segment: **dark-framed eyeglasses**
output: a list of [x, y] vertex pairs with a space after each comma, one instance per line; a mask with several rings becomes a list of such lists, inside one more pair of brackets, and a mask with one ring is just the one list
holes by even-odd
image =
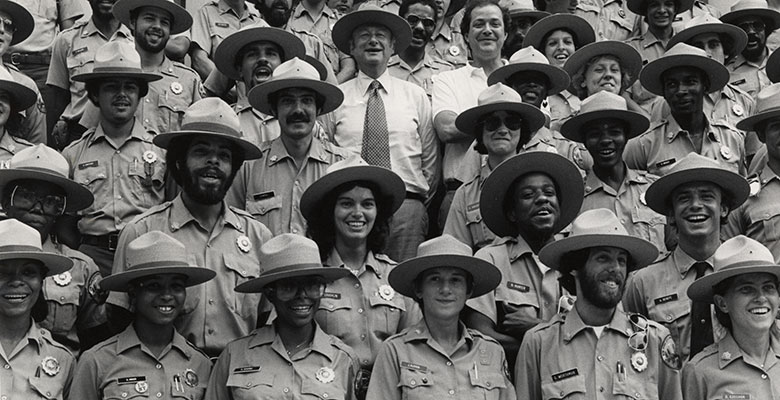
[[315, 278], [313, 279], [307, 279], [299, 281], [294, 281], [290, 280], [282, 282], [278, 282], [271, 287], [270, 291], [275, 294], [276, 298], [282, 301], [288, 301], [293, 299], [302, 291], [309, 299], [316, 300], [322, 298], [325, 292], [326, 282], [320, 278]]
[[2, 28], [4, 32], [7, 31], [14, 33], [16, 30], [15, 24], [14, 23], [11, 19], [7, 18], [0, 18], [0, 24], [2, 24]]
[[65, 196], [61, 195], [51, 195], [39, 196], [36, 192], [26, 189], [21, 186], [16, 186], [12, 192], [11, 197], [11, 206], [15, 207], [19, 209], [29, 211], [33, 209], [39, 203], [44, 214], [52, 216], [59, 216], [64, 214], [67, 200]]
[[481, 122], [484, 128], [489, 131], [494, 131], [498, 129], [502, 125], [511, 130], [516, 130], [521, 129], [523, 120], [519, 114], [513, 113], [507, 113], [504, 117], [494, 114], [488, 116], [482, 119]]
[[406, 16], [406, 19], [410, 26], [413, 27], [417, 25], [418, 23], [422, 22], [423, 27], [427, 29], [431, 29], [435, 27], [436, 23], [432, 18], [421, 18], [416, 15], [411, 14]]

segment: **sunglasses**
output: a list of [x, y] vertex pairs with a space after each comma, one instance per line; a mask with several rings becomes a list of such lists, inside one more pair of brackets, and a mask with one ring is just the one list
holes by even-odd
[[324, 294], [326, 285], [324, 280], [320, 279], [306, 279], [308, 280], [298, 281], [277, 282], [270, 290], [280, 301], [289, 301], [293, 299], [302, 291], [309, 299], [316, 300], [322, 298]]
[[7, 18], [0, 18], [0, 24], [2, 25], [3, 31], [15, 32], [16, 30], [15, 26], [12, 20], [11, 20]]
[[484, 128], [489, 131], [494, 131], [498, 129], [502, 125], [511, 130], [516, 130], [521, 129], [523, 121], [519, 114], [512, 113], [508, 113], [506, 116], [502, 117], [494, 114], [486, 117], [480, 121]]
[[648, 322], [646, 318], [637, 314], [632, 314], [629, 318], [634, 332], [630, 336], [628, 340], [628, 345], [633, 351], [642, 352], [647, 348], [648, 342], [647, 330]]
[[53, 195], [39, 196], [36, 192], [28, 190], [20, 186], [16, 186], [11, 195], [11, 206], [15, 207], [22, 210], [30, 211], [39, 203], [44, 214], [51, 216], [59, 216], [63, 214], [66, 206], [66, 197], [61, 195]]
[[763, 21], [750, 21], [748, 22], [744, 22], [737, 24], [738, 27], [744, 31], [747, 31], [752, 30], [757, 32], [765, 30], [765, 25]]
[[415, 15], [411, 14], [412, 15], [407, 15], [406, 19], [411, 27], [415, 27], [418, 23], [422, 22], [424, 28], [431, 29], [435, 27], [436, 23], [433, 19], [429, 18], [421, 18]]

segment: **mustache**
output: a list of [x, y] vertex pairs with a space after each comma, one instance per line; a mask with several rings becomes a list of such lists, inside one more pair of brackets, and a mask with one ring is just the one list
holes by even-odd
[[207, 174], [214, 175], [218, 178], [222, 180], [226, 180], [227, 179], [227, 175], [220, 170], [212, 167], [204, 167], [194, 171], [194, 175], [199, 176]]
[[286, 123], [305, 122], [310, 122], [310, 118], [304, 113], [299, 111], [297, 111], [290, 114], [286, 117]]

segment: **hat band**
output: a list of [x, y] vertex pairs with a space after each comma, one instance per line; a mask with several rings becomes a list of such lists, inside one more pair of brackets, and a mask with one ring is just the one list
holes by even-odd
[[114, 73], [119, 75], [128, 74], [145, 74], [142, 70], [137, 68], [122, 66], [108, 66], [104, 67], [96, 67], [92, 69], [92, 74], [97, 74]]
[[130, 272], [153, 268], [162, 267], [187, 267], [191, 266], [188, 263], [177, 260], [161, 260], [159, 261], [155, 261], [132, 265], [126, 272]]
[[[330, 268], [328, 267], [323, 267], [321, 263], [317, 260], [318, 261], [306, 262], [298, 263], [281, 267], [266, 270], [266, 272], [260, 274], [260, 278], [279, 274], [296, 271], [309, 269], [314, 268]], [[273, 262], [266, 261], [266, 263], [273, 264]], [[316, 273], [312, 273], [312, 275], [319, 275]]]
[[26, 171], [37, 172], [50, 175], [55, 175], [60, 178], [67, 179], [67, 176], [53, 169], [49, 168], [42, 167], [26, 166], [16, 166], [13, 168], [17, 170]]
[[181, 125], [181, 131], [186, 131], [190, 130], [195, 131], [201, 131], [213, 133], [224, 134], [238, 138], [241, 136], [239, 131], [232, 128], [232, 127], [223, 124], [212, 122], [203, 121], [199, 122], [191, 122]]
[[0, 253], [21, 252], [36, 252], [41, 253], [43, 252], [41, 248], [35, 246], [23, 245], [8, 245], [4, 246], [0, 246]]

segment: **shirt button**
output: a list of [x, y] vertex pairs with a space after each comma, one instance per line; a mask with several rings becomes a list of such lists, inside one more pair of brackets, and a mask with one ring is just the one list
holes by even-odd
[[157, 369], [161, 369], [162, 367], [162, 365], [160, 364], [158, 364], [154, 367]]
[[8, 369], [10, 369], [10, 365], [8, 364], [6, 364], [2, 367], [7, 370]]
[[157, 398], [161, 398], [162, 397], [162, 393], [160, 392], [159, 391], [156, 395]]
[[209, 334], [213, 334], [214, 333], [214, 329], [209, 328], [208, 331]]
[[452, 389], [451, 389], [447, 392], [451, 395], [454, 395], [455, 393], [456, 392]]
[[324, 398], [328, 398], [330, 396], [326, 393], [323, 393], [322, 397]]
[[290, 389], [286, 387], [283, 389], [284, 394], [285, 393], [289, 393]]
[[354, 284], [355, 289], [356, 288], [360, 288], [360, 284], [359, 283], [355, 283], [357, 284]]
[[605, 387], [601, 386], [598, 388], [599, 392], [604, 392], [604, 388]]
[[761, 378], [765, 380], [768, 377], [767, 374], [763, 374], [762, 373]]
[[671, 315], [667, 315], [666, 318], [667, 321], [671, 321], [672, 320], [672, 316]]
[[599, 362], [602, 361], [603, 361], [604, 357], [602, 356], [598, 356], [597, 359]]
[[363, 313], [364, 310], [361, 308], [360, 308], [356, 311], [359, 313]]
[[446, 363], [447, 366], [452, 366], [452, 362], [448, 361]]
[[128, 395], [128, 393], [126, 392], [124, 392], [120, 395], [124, 398], [126, 398]]
[[298, 229], [294, 229], [296, 228], [292, 229], [292, 233], [296, 234], [298, 233]]
[[146, 97], [145, 102], [149, 103], [151, 101], [149, 100], [151, 99], [147, 98]]
[[365, 334], [361, 334], [361, 336], [360, 336], [362, 340], [365, 340], [366, 336]]
[[65, 300], [64, 296], [61, 296], [60, 299], [62, 301], [64, 301]]
[[3, 395], [4, 396], [0, 397], [0, 399], [5, 400], [7, 400], [7, 396]]
[[212, 305], [214, 304], [214, 300], [213, 299], [209, 299], [208, 302], [211, 306]]

